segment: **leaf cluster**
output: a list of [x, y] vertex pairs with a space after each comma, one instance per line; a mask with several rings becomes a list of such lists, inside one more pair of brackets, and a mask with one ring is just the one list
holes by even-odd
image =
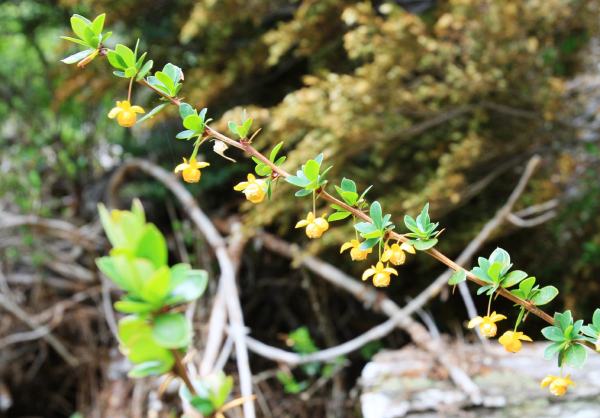
[[552, 301], [557, 296], [559, 292], [557, 288], [553, 286], [547, 286], [541, 287], [536, 284], [536, 277], [529, 277], [519, 283], [518, 289], [511, 290], [511, 293], [519, 298], [530, 302], [538, 306], [544, 305]]
[[[252, 160], [256, 163], [255, 170], [256, 174], [263, 177], [266, 177], [267, 195], [270, 200], [272, 195], [273, 183], [273, 170], [271, 166], [265, 163], [256, 157], [252, 157]], [[287, 157], [283, 156], [277, 157], [283, 145], [283, 141], [273, 147], [269, 155], [269, 161], [273, 164], [278, 167], [282, 165], [286, 161]], [[242, 130], [241, 134], [243, 133], [247, 134], [247, 131]]]
[[139, 38], [133, 51], [132, 49], [122, 44], [117, 44], [114, 50], [109, 50], [107, 53], [107, 58], [112, 67], [115, 68], [114, 75], [123, 78], [131, 78], [135, 77], [137, 81], [141, 80], [146, 76], [153, 66], [153, 60], [144, 61], [148, 53], [145, 52], [138, 57]]
[[212, 374], [200, 380], [194, 382], [194, 388], [197, 394], [192, 394], [186, 386], [182, 385], [180, 391], [180, 396], [204, 416], [210, 416], [224, 405], [232, 391], [234, 382], [232, 376], [226, 376], [222, 371]]
[[587, 358], [587, 352], [585, 348], [581, 343], [585, 338], [579, 334], [583, 326], [583, 320], [574, 321], [570, 310], [561, 313], [555, 313], [554, 318], [554, 325], [543, 328], [542, 333], [544, 337], [553, 342], [544, 350], [544, 357], [548, 360], [556, 356], [558, 361], [558, 366], [562, 368], [563, 364], [581, 369]]
[[491, 254], [489, 259], [482, 257], [478, 257], [478, 267], [474, 267], [470, 272], [487, 284], [480, 287], [477, 292], [478, 295], [485, 293], [489, 295], [493, 294], [499, 287], [508, 288], [514, 286], [520, 282], [528, 276], [526, 272], [519, 270], [515, 270], [509, 273], [510, 268], [514, 265], [510, 261], [510, 256], [508, 252], [501, 248], [496, 248]]
[[583, 326], [581, 330], [583, 334], [587, 337], [586, 339], [591, 342], [597, 344], [600, 338], [600, 309], [596, 309], [593, 315], [592, 322], [590, 324]]
[[363, 250], [366, 250], [371, 248], [378, 244], [382, 245], [387, 232], [393, 230], [395, 227], [391, 220], [391, 215], [389, 214], [383, 215], [382, 208], [378, 201], [374, 201], [370, 206], [369, 214], [371, 218], [372, 222], [359, 222], [353, 226], [356, 230], [364, 239], [359, 248]]
[[307, 161], [296, 174], [286, 178], [286, 181], [302, 189], [295, 193], [295, 196], [300, 197], [306, 196], [313, 193], [322, 187], [327, 183], [325, 176], [332, 167], [332, 165], [321, 172], [321, 168], [324, 157], [322, 153], [316, 157]]
[[241, 139], [246, 139], [253, 123], [253, 119], [245, 117], [245, 111], [243, 121], [240, 125], [233, 121], [228, 121], [228, 127], [231, 132], [236, 135]]
[[108, 211], [103, 205], [99, 206], [100, 218], [106, 234], [113, 248], [108, 256], [101, 257], [96, 260], [97, 268], [126, 293], [114, 305], [116, 310], [130, 315], [119, 321], [119, 337], [122, 350], [136, 366], [130, 372], [130, 376], [137, 377], [160, 374], [170, 370], [175, 361], [171, 349], [184, 349], [189, 345], [192, 333], [190, 324], [183, 314], [170, 312], [172, 307], [195, 300], [202, 295], [207, 286], [207, 275], [205, 271], [192, 269], [188, 264], [168, 265], [166, 240], [155, 225], [146, 222], [144, 212], [140, 202], [135, 200], [130, 211]]
[[104, 13], [99, 15], [92, 21], [78, 14], [74, 14], [70, 19], [71, 27], [76, 37], [61, 36], [61, 38], [79, 45], [86, 47], [86, 49], [69, 56], [61, 60], [63, 63], [70, 64], [83, 60], [103, 46], [102, 43], [108, 39], [112, 34], [112, 32], [102, 33], [106, 16]]
[[413, 245], [417, 250], [425, 251], [433, 247], [437, 244], [438, 240], [437, 238], [442, 231], [437, 231], [436, 229], [440, 223], [432, 223], [428, 212], [429, 208], [429, 202], [423, 208], [420, 214], [415, 219], [409, 215], [405, 215], [404, 220], [404, 224], [411, 232], [404, 234], [411, 239], [409, 244]]
[[[358, 208], [359, 210], [363, 210], [367, 205], [365, 197], [368, 192], [373, 186], [369, 186], [360, 196], [358, 193], [356, 184], [352, 179], [343, 178], [339, 186], [335, 185], [335, 190], [342, 200], [349, 206]], [[329, 222], [346, 219], [353, 213], [338, 205], [332, 203], [331, 207], [336, 211], [327, 217]]]
[[182, 103], [179, 107], [179, 111], [185, 130], [179, 132], [176, 136], [177, 139], [189, 140], [196, 137], [201, 137], [204, 133], [207, 124], [211, 119], [206, 119], [207, 108], [204, 108], [199, 112], [187, 103]]
[[181, 81], [183, 80], [184, 76], [183, 72], [181, 68], [171, 63], [167, 63], [161, 71], [156, 71], [153, 76], [147, 76], [146, 81], [152, 86], [169, 97], [176, 97], [183, 85]]

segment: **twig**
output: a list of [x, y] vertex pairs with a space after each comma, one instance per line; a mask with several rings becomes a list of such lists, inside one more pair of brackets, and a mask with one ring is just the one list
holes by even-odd
[[75, 367], [79, 364], [79, 360], [64, 346], [62, 342], [43, 326], [41, 326], [34, 320], [21, 308], [15, 303], [8, 299], [4, 294], [0, 293], [0, 305], [5, 309], [34, 330], [43, 329], [39, 331], [41, 338], [48, 342], [53, 348], [70, 366]]

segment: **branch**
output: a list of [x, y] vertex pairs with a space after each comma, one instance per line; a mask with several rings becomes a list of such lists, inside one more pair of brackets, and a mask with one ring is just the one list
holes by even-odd
[[23, 322], [33, 330], [36, 331], [36, 335], [45, 340], [70, 366], [75, 367], [79, 365], [79, 360], [72, 354], [69, 351], [59, 339], [53, 335], [47, 327], [41, 326], [33, 319], [21, 308], [15, 303], [5, 296], [4, 294], [0, 293], [0, 306], [2, 307]]
[[[237, 141], [230, 138], [207, 126], [205, 129], [205, 135], [218, 139], [231, 146], [242, 150], [269, 166], [277, 176], [284, 177], [291, 176], [287, 171], [277, 166], [262, 154], [254, 148], [246, 141]], [[531, 302], [518, 298], [504, 288], [497, 289], [497, 294], [519, 305], [523, 306], [526, 310], [550, 324], [554, 323], [552, 316], [551, 316]], [[335, 204], [352, 213], [356, 218], [364, 220], [368, 222], [372, 222], [369, 216], [356, 208], [350, 206], [334, 197], [322, 189], [318, 195], [331, 203]], [[434, 248], [425, 252], [451, 269], [455, 271], [464, 270], [461, 266], [450, 259], [438, 250]], [[517, 198], [523, 191], [518, 189], [525, 188], [526, 182], [519, 184], [513, 193], [514, 197], [511, 195], [507, 204], [513, 205]], [[144, 80], [140, 82], [149, 87], [161, 96], [166, 98], [175, 105], [179, 106], [182, 103], [177, 99], [169, 97], [146, 83]], [[465, 270], [467, 279], [472, 282], [480, 286], [484, 286], [486, 284], [470, 272]], [[403, 235], [391, 231], [387, 237], [403, 242], [410, 241]], [[535, 165], [539, 162], [540, 156], [534, 156], [530, 161], [527, 167], [526, 172], [533, 169]], [[593, 349], [593, 344], [589, 343], [585, 345]], [[506, 213], [501, 217], [503, 218], [508, 214]]]

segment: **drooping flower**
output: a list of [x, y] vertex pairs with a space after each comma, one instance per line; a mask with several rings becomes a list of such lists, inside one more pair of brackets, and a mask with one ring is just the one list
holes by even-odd
[[136, 124], [137, 118], [137, 113], [141, 114], [146, 113], [142, 107], [136, 105], [132, 106], [128, 100], [122, 101], [116, 101], [116, 107], [112, 108], [108, 114], [108, 117], [111, 119], [117, 118], [118, 124], [123, 127], [131, 127]]
[[558, 397], [565, 395], [568, 389], [568, 387], [575, 384], [570, 378], [570, 374], [565, 377], [549, 375], [544, 378], [541, 382], [540, 386], [543, 388], [549, 386], [549, 392]]
[[415, 249], [411, 245], [407, 243], [403, 243], [400, 245], [397, 243], [395, 243], [390, 246], [386, 245], [386, 246], [381, 257], [381, 262], [388, 262], [388, 261], [394, 265], [400, 265], [404, 263], [406, 259], [405, 251], [412, 254], [415, 254]]
[[498, 314], [494, 311], [491, 315], [482, 317], [478, 316], [470, 320], [468, 324], [468, 328], [473, 328], [478, 325], [481, 332], [484, 336], [490, 338], [495, 336], [497, 332], [497, 327], [496, 322], [506, 319], [506, 315]]
[[205, 162], [198, 162], [195, 158], [191, 158], [188, 162], [184, 157], [183, 160], [184, 162], [180, 164], [175, 168], [174, 172], [177, 173], [182, 172], [182, 176], [185, 181], [189, 183], [198, 183], [201, 177], [201, 173], [200, 169], [204, 168], [210, 165], [209, 163]]
[[307, 218], [298, 222], [295, 227], [296, 228], [306, 227], [306, 234], [310, 239], [320, 238], [323, 234], [329, 228], [329, 224], [325, 218], [326, 215], [324, 214], [320, 217], [316, 217], [312, 211], [308, 213]]
[[516, 353], [520, 351], [522, 347], [521, 341], [527, 341], [531, 342], [533, 340], [522, 332], [510, 331], [506, 331], [498, 340], [501, 345], [509, 352]]
[[247, 176], [247, 181], [238, 183], [233, 189], [237, 191], [242, 191], [245, 195], [247, 200], [253, 203], [259, 203], [263, 201], [266, 195], [266, 191], [267, 185], [264, 179], [257, 179], [253, 174], [249, 173]]
[[391, 276], [392, 274], [397, 276], [398, 275], [397, 271], [393, 268], [384, 266], [384, 264], [380, 261], [375, 265], [365, 271], [362, 276], [362, 281], [366, 280], [373, 275], [373, 282], [374, 286], [379, 287], [386, 287], [389, 285]]
[[351, 259], [354, 261], [360, 261], [365, 260], [372, 251], [372, 249], [370, 248], [366, 250], [360, 249], [361, 242], [355, 239], [346, 242], [341, 246], [340, 253], [344, 252], [348, 249], [352, 249], [350, 251]]

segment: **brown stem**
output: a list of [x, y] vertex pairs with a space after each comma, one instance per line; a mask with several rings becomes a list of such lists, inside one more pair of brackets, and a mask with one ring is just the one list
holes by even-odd
[[172, 352], [174, 356], [175, 360], [174, 368], [174, 372], [185, 384], [188, 389], [192, 395], [196, 395], [196, 391], [191, 381], [186, 368], [183, 362], [183, 359], [179, 350], [173, 349]]

